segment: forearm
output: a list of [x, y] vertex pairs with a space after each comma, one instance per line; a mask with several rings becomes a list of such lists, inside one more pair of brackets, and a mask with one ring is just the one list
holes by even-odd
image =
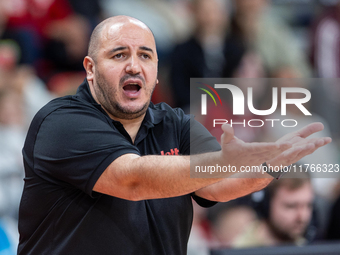
[[[153, 155], [141, 157], [135, 154], [125, 155], [115, 160], [104, 172], [97, 182], [94, 188], [95, 191], [130, 200], [138, 200], [153, 199], [179, 196], [193, 192], [204, 187], [222, 180], [217, 178], [190, 178], [190, 165], [193, 162], [200, 165], [211, 165], [221, 161], [221, 151], [191, 156], [165, 156]], [[223, 176], [226, 177], [233, 173], [224, 173]]]
[[[171, 156], [146, 156], [137, 158], [133, 164], [136, 164], [134, 168], [134, 175], [133, 173], [134, 180], [138, 185], [135, 186], [135, 191], [141, 199], [157, 198], [178, 196], [190, 193], [208, 185], [215, 183], [222, 179], [210, 178], [209, 179], [203, 178], [190, 178], [190, 161], [194, 160], [197, 156]], [[198, 160], [202, 163], [213, 162], [219, 159], [219, 152], [201, 154]]]
[[[190, 178], [190, 167], [203, 166], [232, 166], [239, 170], [243, 166], [255, 166], [267, 161], [275, 157], [285, 150], [292, 146], [286, 143], [246, 143], [234, 137], [229, 126], [222, 126], [225, 127], [224, 133], [221, 138], [222, 144], [222, 150], [220, 151], [188, 156], [167, 156], [153, 155], [141, 157], [135, 154], [126, 154], [114, 160], [98, 179], [93, 189], [94, 191], [129, 200], [138, 200], [162, 198], [179, 196], [193, 192], [220, 181], [224, 178], [231, 176], [234, 172], [230, 171], [214, 174], [212, 178], [205, 178], [212, 175], [203, 173], [198, 176], [203, 178]], [[222, 188], [212, 188], [215, 192], [206, 192], [202, 191], [198, 192], [200, 196], [208, 198], [217, 196], [217, 194], [224, 190], [225, 185], [218, 185]], [[247, 192], [240, 192], [243, 194], [249, 193], [257, 189], [255, 188], [250, 189], [246, 188]], [[240, 185], [235, 185], [234, 189], [240, 189]], [[258, 185], [251, 184], [251, 187]], [[222, 200], [230, 200], [226, 198]]]
[[219, 182], [200, 189], [195, 192], [196, 195], [209, 200], [213, 201], [222, 202], [226, 202], [237, 198], [242, 197], [254, 192], [262, 189], [266, 187], [273, 179], [269, 174], [266, 174], [266, 179], [262, 173], [237, 173], [230, 178], [226, 178]]

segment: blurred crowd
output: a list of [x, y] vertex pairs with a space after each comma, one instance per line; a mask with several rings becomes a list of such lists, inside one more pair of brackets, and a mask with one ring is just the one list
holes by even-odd
[[[223, 77], [232, 78], [280, 78], [286, 82], [282, 86], [305, 87], [311, 90], [313, 99], [308, 108], [314, 114], [307, 118], [294, 108], [287, 108], [287, 117], [300, 120], [297, 128], [313, 121], [321, 121], [326, 126], [321, 136], [331, 136], [334, 142], [298, 163], [311, 164], [321, 158], [325, 164], [339, 164], [340, 120], [340, 104], [338, 99], [340, 88], [336, 78], [340, 78], [340, 0], [301, 1], [297, 0], [117, 0], [0, 0], [0, 255], [15, 254], [18, 240], [17, 227], [17, 216], [24, 175], [21, 151], [29, 124], [37, 111], [46, 103], [56, 97], [74, 93], [85, 77], [82, 62], [87, 53], [88, 42], [92, 30], [101, 20], [114, 15], [127, 15], [140, 19], [150, 27], [155, 36], [159, 60], [159, 83], [153, 95], [153, 103], [163, 101], [174, 107], [180, 107], [189, 112], [190, 98], [190, 77], [213, 78]], [[286, 178], [273, 183], [264, 190], [236, 200], [219, 204], [210, 209], [196, 208], [192, 233], [189, 243], [189, 254], [209, 254], [209, 249], [266, 246], [288, 244], [302, 245], [321, 240], [340, 240], [340, 221], [337, 217], [340, 209], [340, 184], [336, 178], [316, 178], [311, 174], [302, 178]], [[274, 128], [259, 132], [248, 129], [235, 130], [237, 136], [249, 142], [275, 140], [287, 133], [287, 129]], [[256, 100], [266, 106], [272, 87], [261, 84], [256, 87]], [[315, 82], [297, 83], [302, 79]]]

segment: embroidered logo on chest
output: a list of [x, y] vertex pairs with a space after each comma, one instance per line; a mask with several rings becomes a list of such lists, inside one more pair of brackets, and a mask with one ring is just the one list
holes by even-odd
[[162, 155], [179, 155], [179, 150], [176, 148], [172, 149], [171, 148], [170, 152], [164, 152], [162, 149], [161, 154]]

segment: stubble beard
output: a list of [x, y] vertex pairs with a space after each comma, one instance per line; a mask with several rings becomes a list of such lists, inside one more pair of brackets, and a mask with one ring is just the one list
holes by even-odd
[[[284, 230], [279, 227], [273, 222], [270, 220], [267, 221], [269, 227], [275, 236], [280, 240], [285, 243], [294, 242], [298, 237], [299, 236], [295, 236], [290, 233], [289, 232], [288, 230]], [[302, 235], [301, 236], [302, 238]]]
[[[151, 97], [156, 85], [156, 80], [153, 86], [150, 90], [146, 91], [150, 95], [148, 101], [138, 109], [128, 109], [128, 107], [124, 107], [120, 104], [115, 99], [118, 93], [116, 88], [112, 87], [102, 75], [97, 71], [95, 75], [97, 86], [96, 93], [101, 105], [104, 109], [106, 111], [111, 115], [116, 118], [130, 120], [138, 118], [145, 114], [149, 105], [151, 101]], [[133, 78], [135, 76], [129, 75]], [[133, 100], [135, 99], [130, 99]]]

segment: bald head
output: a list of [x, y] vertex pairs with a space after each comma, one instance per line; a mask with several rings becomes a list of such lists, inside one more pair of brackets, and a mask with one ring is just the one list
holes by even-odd
[[114, 33], [118, 31], [125, 26], [133, 25], [139, 27], [147, 32], [151, 33], [153, 37], [153, 35], [152, 31], [150, 29], [146, 24], [139, 20], [128, 16], [120, 15], [121, 16], [116, 16], [106, 19], [97, 25], [93, 31], [91, 35], [88, 50], [88, 56], [89, 56], [95, 61], [96, 61], [96, 57], [99, 49], [103, 40], [103, 38], [107, 37], [109, 34]]

